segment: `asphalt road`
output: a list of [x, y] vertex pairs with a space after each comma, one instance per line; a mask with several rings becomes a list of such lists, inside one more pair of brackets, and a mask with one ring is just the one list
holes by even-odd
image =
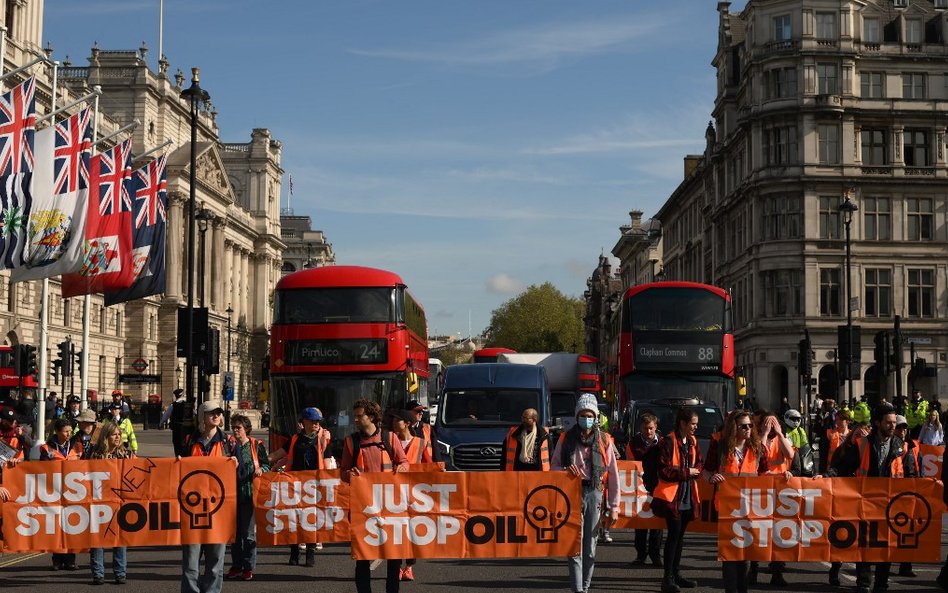
[[[569, 591], [565, 558], [420, 561], [415, 568], [416, 582], [401, 583], [405, 592], [458, 592], [480, 590], [531, 593], [539, 591]], [[254, 581], [249, 582], [225, 582], [224, 590], [230, 592], [251, 591], [263, 593], [333, 593], [355, 591], [352, 579], [354, 568], [348, 545], [328, 545], [317, 553], [317, 567], [310, 568], [287, 565], [288, 551], [284, 548], [260, 549]], [[104, 588], [92, 586], [87, 554], [79, 554], [79, 571], [51, 571], [49, 554], [0, 554], [0, 591], [60, 592], [115, 591], [120, 587], [108, 581]], [[614, 543], [600, 545], [592, 591], [613, 592], [655, 592], [660, 590], [661, 568], [632, 566], [632, 531], [613, 532]], [[123, 588], [135, 593], [176, 591], [180, 581], [180, 550], [176, 548], [146, 548], [128, 550], [128, 582]], [[720, 563], [716, 559], [715, 539], [705, 534], [688, 534], [686, 538], [682, 573], [699, 581], [698, 593], [722, 590]], [[810, 563], [789, 565], [786, 577], [790, 584], [784, 591], [833, 592], [854, 591], [853, 566], [844, 564], [842, 589], [830, 588], [826, 578], [827, 564]], [[914, 591], [920, 593], [940, 591], [934, 584], [940, 565], [915, 565], [915, 579], [893, 576], [890, 580], [890, 591]], [[171, 456], [170, 431], [138, 431], [141, 455]], [[374, 571], [374, 591], [384, 591], [384, 564]], [[763, 569], [758, 590], [777, 590], [769, 587], [769, 576]], [[108, 551], [106, 557], [107, 578], [111, 577]], [[265, 437], [260, 430], [255, 437]]]

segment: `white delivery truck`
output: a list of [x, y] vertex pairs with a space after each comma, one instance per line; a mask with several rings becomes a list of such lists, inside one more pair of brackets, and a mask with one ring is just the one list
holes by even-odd
[[568, 431], [575, 423], [575, 404], [580, 393], [579, 378], [579, 354], [563, 352], [545, 353], [521, 353], [503, 353], [498, 356], [498, 362], [504, 363], [529, 364], [544, 367], [551, 392], [551, 418], [553, 422], [553, 427]]

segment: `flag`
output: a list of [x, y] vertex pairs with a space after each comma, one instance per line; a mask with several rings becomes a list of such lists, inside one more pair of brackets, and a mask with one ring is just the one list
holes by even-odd
[[105, 304], [108, 306], [164, 292], [166, 287], [165, 248], [167, 221], [166, 154], [135, 171], [133, 178], [134, 195], [133, 214], [133, 247], [132, 254], [134, 281], [128, 289], [105, 292]]
[[11, 280], [15, 282], [47, 278], [79, 270], [81, 266], [86, 224], [89, 188], [89, 164], [91, 149], [91, 131], [92, 109], [85, 109], [37, 133], [35, 150], [36, 164], [32, 196], [33, 203], [27, 222], [27, 240], [23, 254], [23, 264], [12, 273]]
[[16, 268], [22, 264], [22, 254], [26, 239], [26, 222], [31, 213], [34, 163], [35, 101], [35, 78], [31, 77], [16, 88], [0, 96], [0, 269]]
[[132, 260], [132, 207], [130, 194], [132, 190], [131, 142], [127, 140], [92, 158], [91, 165], [91, 186], [93, 190], [88, 206], [82, 266], [78, 273], [64, 275], [62, 281], [62, 298], [128, 288], [134, 279]]

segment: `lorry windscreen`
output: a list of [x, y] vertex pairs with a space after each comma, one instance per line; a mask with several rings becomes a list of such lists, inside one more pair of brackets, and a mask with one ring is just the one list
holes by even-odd
[[[529, 407], [542, 412], [540, 401], [540, 391], [534, 390], [500, 389], [502, 390], [478, 390], [444, 391], [440, 411], [442, 423], [446, 426], [502, 425], [509, 426], [520, 424], [522, 412]], [[541, 423], [546, 419], [541, 417]]]

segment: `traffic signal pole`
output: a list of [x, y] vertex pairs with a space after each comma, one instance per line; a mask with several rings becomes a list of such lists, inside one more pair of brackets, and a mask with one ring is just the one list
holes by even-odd
[[892, 366], [895, 368], [896, 380], [895, 384], [896, 394], [895, 402], [904, 415], [904, 407], [905, 405], [902, 382], [903, 351], [902, 348], [903, 344], [900, 321], [900, 315], [894, 316], [893, 356]]

